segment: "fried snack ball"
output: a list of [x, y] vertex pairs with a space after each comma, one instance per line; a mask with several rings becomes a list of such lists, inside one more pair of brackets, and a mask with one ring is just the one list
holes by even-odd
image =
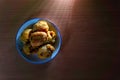
[[39, 48], [34, 48], [29, 44], [25, 44], [23, 47], [23, 52], [27, 55], [28, 55], [32, 54], [37, 53], [38, 49]]
[[31, 49], [30, 48], [31, 46], [26, 44], [26, 45], [23, 46], [23, 51], [26, 55], [30, 55], [31, 53]]
[[47, 38], [48, 42], [50, 42], [55, 43], [55, 39], [56, 35], [54, 31], [48, 31], [47, 34]]
[[50, 50], [52, 53], [55, 49], [54, 46], [50, 45], [52, 44], [47, 44], [46, 46], [48, 50]]
[[47, 34], [44, 32], [33, 32], [35, 33], [31, 33], [30, 40], [30, 44], [33, 46], [31, 47], [36, 47], [42, 45], [47, 39]]
[[27, 29], [25, 30], [24, 30], [20, 38], [23, 43], [25, 44], [29, 39], [30, 31], [31, 33], [32, 29]]
[[39, 21], [35, 24], [33, 26], [33, 31], [43, 31], [47, 32], [49, 29], [49, 27], [46, 21], [40, 20], [42, 21]]
[[48, 45], [45, 45], [40, 48], [39, 49], [37, 53], [38, 57], [41, 59], [45, 59], [51, 56], [53, 51], [56, 49], [50, 44], [46, 44]]

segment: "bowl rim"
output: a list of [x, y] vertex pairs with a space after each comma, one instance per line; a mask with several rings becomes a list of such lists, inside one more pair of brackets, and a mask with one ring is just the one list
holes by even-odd
[[[19, 56], [20, 54], [22, 58], [23, 58], [28, 62], [34, 64], [43, 64], [49, 62], [55, 58], [58, 54], [60, 50], [62, 43], [62, 37], [60, 33], [60, 31], [57, 25], [50, 20], [45, 18], [34, 18], [27, 20], [19, 27], [17, 32], [15, 41], [16, 43], [16, 48], [18, 52]], [[18, 43], [19, 42], [17, 42], [21, 33], [22, 32], [24, 32], [22, 31], [28, 27], [28, 26], [33, 24], [41, 20], [44, 20], [50, 22], [53, 26], [57, 32], [58, 38], [59, 36], [59, 41], [57, 50], [55, 50], [56, 52], [57, 53], [50, 58], [46, 60], [42, 61], [33, 61], [28, 59], [24, 56], [19, 48]]]

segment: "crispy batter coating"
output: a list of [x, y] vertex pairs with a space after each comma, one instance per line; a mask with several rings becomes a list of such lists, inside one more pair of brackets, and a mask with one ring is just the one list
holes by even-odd
[[45, 59], [51, 56], [53, 51], [56, 49], [50, 44], [46, 44], [48, 45], [45, 45], [40, 48], [39, 49], [37, 53], [39, 58], [41, 59]]
[[46, 46], [48, 50], [50, 50], [52, 53], [55, 49], [51, 44], [47, 44]]
[[29, 44], [25, 44], [23, 47], [23, 52], [27, 55], [33, 54], [37, 53], [38, 49], [39, 48], [35, 48], [33, 47]]
[[49, 27], [46, 21], [40, 20], [42, 21], [39, 21], [35, 24], [33, 26], [33, 31], [43, 31], [47, 32], [49, 29]]
[[56, 43], [55, 42], [56, 35], [54, 31], [48, 31], [47, 34], [47, 38], [48, 42]]
[[44, 32], [33, 32], [35, 33], [31, 33], [30, 40], [30, 44], [31, 42], [32, 47], [36, 47], [42, 45], [47, 39], [47, 34]]
[[30, 45], [24, 45], [23, 47], [23, 51], [26, 55], [30, 55], [31, 53], [30, 54], [31, 49], [30, 51]]
[[27, 29], [25, 30], [24, 30], [21, 36], [21, 38], [20, 38], [23, 43], [26, 43], [29, 39], [30, 31], [31, 33], [32, 29]]

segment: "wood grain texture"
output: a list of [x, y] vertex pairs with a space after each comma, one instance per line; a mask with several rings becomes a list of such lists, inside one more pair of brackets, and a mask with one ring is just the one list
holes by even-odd
[[[119, 76], [120, 72], [120, 53], [119, 55], [120, 49], [120, 27], [119, 29], [120, 23], [120, 13], [119, 15], [120, 9], [119, 11], [120, 5], [119, 7], [120, 2], [116, 0], [112, 1], [113, 0], [1, 0], [0, 3], [0, 58], [0, 80], [55, 80], [119, 80], [120, 78]], [[33, 18], [35, 17], [43, 18], [47, 18], [49, 19], [58, 25], [59, 28], [62, 35], [63, 41], [62, 47], [60, 52], [55, 59], [50, 62], [46, 64], [41, 65], [37, 65], [31, 64], [27, 62], [18, 54], [16, 49], [15, 46], [15, 37], [18, 30], [21, 25], [24, 22], [29, 19]]]

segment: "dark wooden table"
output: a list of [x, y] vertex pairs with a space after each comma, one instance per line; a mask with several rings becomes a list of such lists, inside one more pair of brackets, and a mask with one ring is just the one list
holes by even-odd
[[[0, 0], [0, 80], [120, 80], [120, 48], [120, 27], [119, 29], [120, 23], [120, 17], [119, 12], [120, 7], [119, 5], [120, 3], [116, 0], [61, 0]], [[48, 63], [41, 65], [36, 65], [26, 62], [18, 53], [15, 46], [15, 40], [16, 34], [19, 28], [25, 21], [34, 17], [45, 18], [47, 18], [57, 24], [61, 32], [63, 40], [63, 43], [60, 52], [55, 59]]]

